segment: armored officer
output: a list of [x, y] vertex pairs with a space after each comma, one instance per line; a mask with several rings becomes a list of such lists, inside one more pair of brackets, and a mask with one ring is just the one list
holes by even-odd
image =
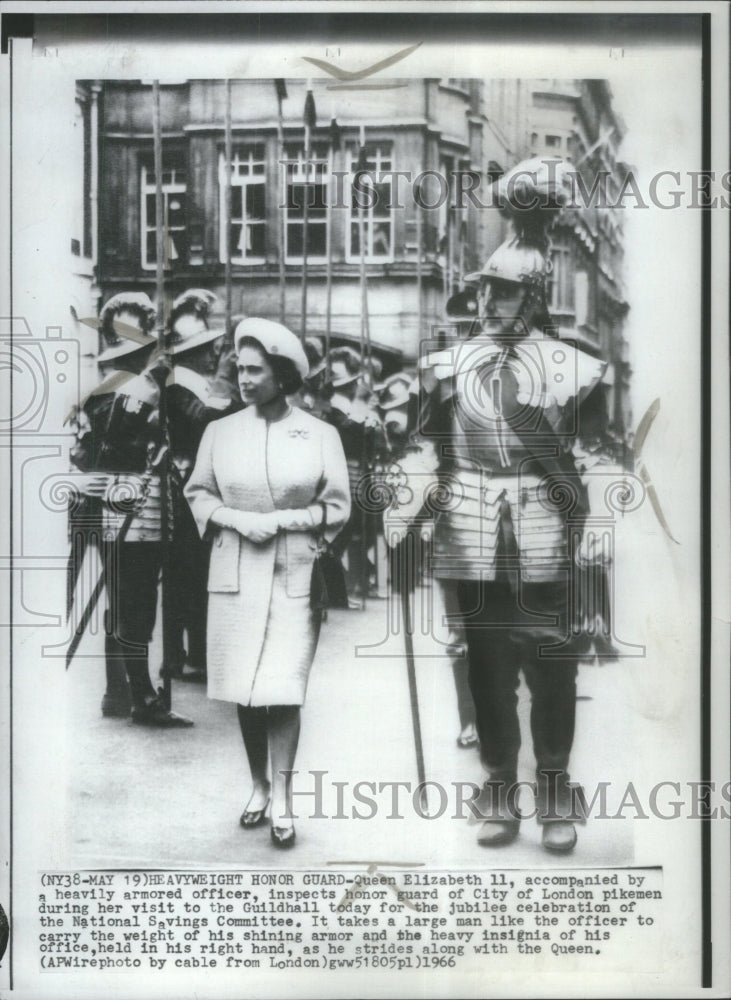
[[113, 368], [128, 375], [107, 392], [93, 395], [86, 403], [78, 419], [78, 437], [71, 458], [78, 469], [87, 473], [85, 493], [99, 507], [102, 561], [108, 606], [105, 618], [105, 650], [107, 686], [102, 705], [103, 715], [117, 717], [131, 715], [134, 724], [164, 728], [193, 725], [191, 720], [168, 710], [161, 693], [155, 691], [149, 675], [148, 647], [155, 624], [161, 556], [161, 492], [157, 468], [163, 440], [159, 420], [160, 384], [165, 375], [153, 356], [156, 340], [150, 335], [156, 313], [148, 297], [141, 293], [121, 293], [111, 298], [101, 312], [101, 328], [107, 347], [99, 357], [100, 368]]
[[[591, 559], [591, 532], [583, 533], [589, 506], [570, 448], [581, 431], [581, 407], [603, 374], [604, 364], [546, 333], [546, 282], [549, 266], [545, 224], [559, 206], [554, 189], [535, 217], [514, 220], [517, 235], [499, 246], [480, 271], [465, 278], [477, 284], [479, 326], [474, 336], [426, 359], [423, 374], [424, 405], [419, 418], [420, 432], [434, 442], [442, 485], [451, 494], [436, 522], [434, 572], [437, 578], [456, 581], [458, 602], [468, 648], [470, 686], [474, 700], [482, 760], [489, 776], [478, 802], [484, 818], [477, 840], [486, 847], [509, 843], [518, 835], [521, 818], [517, 803], [517, 771], [520, 732], [517, 708], [519, 673], [522, 668], [531, 696], [530, 724], [536, 764], [537, 813], [544, 849], [557, 852], [571, 851], [576, 841], [575, 818], [568, 769], [575, 728], [577, 656], [570, 639], [577, 617], [572, 586], [578, 562]], [[520, 201], [524, 205], [547, 190], [538, 184]]]
[[[172, 457], [173, 475], [171, 481], [174, 523], [170, 560], [170, 638], [168, 646], [172, 651], [172, 660], [164, 666], [174, 675], [186, 679], [204, 681], [206, 674], [206, 623], [209, 544], [201, 540], [182, 491], [192, 471], [203, 431], [210, 421], [236, 411], [230, 398], [220, 386], [212, 384], [217, 372], [220, 353], [217, 346], [224, 333], [223, 329], [209, 327], [210, 313], [217, 299], [208, 290], [192, 289], [185, 292], [174, 301], [170, 316], [168, 346], [173, 368], [166, 392], [166, 412]], [[187, 632], [187, 657], [183, 646], [183, 634]], [[185, 660], [192, 670], [185, 672]]]

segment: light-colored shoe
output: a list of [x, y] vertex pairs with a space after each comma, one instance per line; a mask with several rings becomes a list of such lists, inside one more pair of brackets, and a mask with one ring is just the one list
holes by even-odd
[[560, 820], [543, 824], [542, 839], [542, 845], [544, 849], [554, 853], [567, 853], [573, 850], [577, 842], [577, 833], [574, 825], [571, 821]]
[[489, 820], [482, 823], [477, 837], [477, 841], [481, 846], [490, 847], [504, 846], [513, 842], [519, 834], [520, 820]]

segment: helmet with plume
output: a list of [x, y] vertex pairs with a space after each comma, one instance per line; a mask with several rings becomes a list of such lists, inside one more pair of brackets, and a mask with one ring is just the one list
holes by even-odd
[[105, 304], [100, 313], [100, 327], [106, 347], [96, 360], [103, 365], [156, 343], [156, 339], [151, 334], [156, 318], [156, 311], [148, 296], [141, 292], [121, 292], [111, 297]]

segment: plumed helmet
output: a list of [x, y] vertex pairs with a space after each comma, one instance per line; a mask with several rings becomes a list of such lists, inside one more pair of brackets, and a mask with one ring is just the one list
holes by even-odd
[[546, 229], [563, 206], [567, 205], [572, 199], [571, 171], [570, 164], [560, 158], [534, 157], [518, 164], [501, 177], [493, 186], [497, 206], [503, 214], [511, 219], [520, 234], [522, 222], [530, 220], [534, 229]]
[[234, 334], [234, 344], [237, 355], [241, 347], [242, 342], [246, 339], [252, 339], [259, 343], [265, 352], [269, 355], [287, 358], [292, 362], [302, 379], [307, 378], [309, 370], [308, 360], [299, 338], [284, 326], [278, 323], [263, 318], [247, 317], [237, 325]]
[[315, 336], [305, 337], [304, 350], [308, 360], [309, 368], [309, 373], [308, 378], [312, 379], [323, 372], [326, 366], [324, 345], [321, 338]]
[[514, 237], [501, 244], [488, 259], [480, 271], [465, 275], [464, 282], [477, 282], [486, 278], [490, 278], [542, 287], [549, 272], [549, 265], [547, 259], [538, 247]]
[[393, 380], [383, 387], [379, 395], [378, 407], [383, 411], [387, 411], [396, 408], [408, 406], [410, 400], [409, 385], [400, 380]]
[[208, 290], [193, 288], [185, 291], [178, 296], [173, 303], [169, 320], [169, 334], [167, 342], [169, 353], [174, 356], [185, 353], [208, 344], [224, 334], [224, 330], [220, 328], [210, 329], [209, 324], [210, 313], [217, 301], [215, 294]]
[[330, 351], [330, 385], [334, 388], [340, 388], [357, 382], [361, 375], [361, 364], [359, 355], [351, 348], [347, 346], [340, 346]]
[[141, 292], [121, 292], [111, 297], [105, 304], [100, 313], [101, 330], [106, 347], [97, 358], [98, 363], [105, 364], [154, 344], [157, 340], [151, 334], [156, 318], [156, 311], [148, 296]]
[[210, 290], [206, 289], [192, 288], [181, 293], [174, 301], [172, 307], [171, 315], [174, 316], [176, 311], [184, 307], [198, 311], [207, 316], [210, 310], [217, 303], [217, 296]]
[[496, 203], [501, 213], [511, 220], [515, 235], [498, 247], [480, 271], [467, 275], [465, 281], [471, 282], [486, 278], [493, 278], [543, 287], [550, 269], [549, 256], [549, 231], [562, 207], [571, 201], [572, 193], [569, 165], [560, 158], [537, 157], [520, 162], [494, 184]]
[[309, 336], [305, 338], [304, 347], [305, 352], [311, 365], [317, 364], [323, 360], [325, 351], [321, 338], [314, 336]]

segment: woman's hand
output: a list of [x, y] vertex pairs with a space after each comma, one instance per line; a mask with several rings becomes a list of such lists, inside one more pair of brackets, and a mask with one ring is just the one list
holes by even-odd
[[[313, 530], [316, 526], [311, 511], [305, 507], [304, 509], [282, 509], [275, 512], [277, 516], [278, 523], [280, 528], [285, 531], [306, 531]], [[320, 520], [322, 516], [319, 510]]]
[[277, 532], [279, 528], [277, 511], [265, 513], [243, 511], [222, 506], [213, 512], [211, 520], [214, 524], [234, 530], [256, 544], [261, 544], [271, 539]]
[[245, 536], [251, 541], [257, 544], [261, 544], [269, 540], [276, 535], [279, 529], [279, 525], [276, 511], [266, 513], [253, 513], [245, 515], [254, 519], [253, 523], [247, 532], [244, 532]]

